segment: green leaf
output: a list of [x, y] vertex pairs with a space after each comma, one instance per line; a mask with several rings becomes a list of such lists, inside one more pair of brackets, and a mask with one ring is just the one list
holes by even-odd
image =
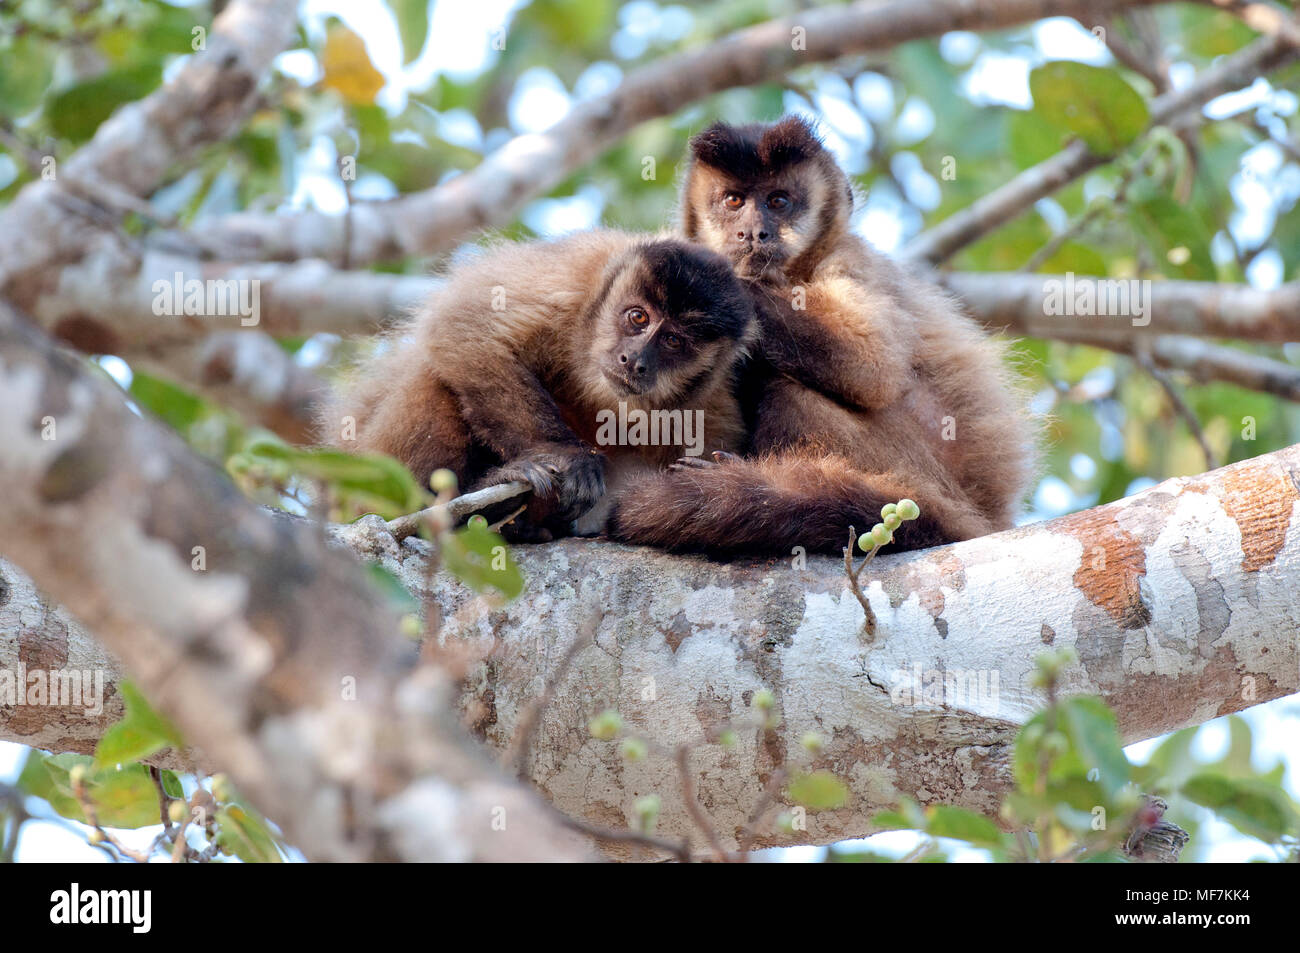
[[74, 794], [69, 772], [74, 765], [83, 765], [91, 772], [86, 780], [87, 794], [94, 807], [100, 824], [106, 827], [133, 829], [160, 823], [157, 791], [145, 767], [137, 763], [118, 769], [93, 770], [90, 756], [68, 753], [48, 756], [33, 750], [28, 756], [18, 781], [18, 787], [25, 792], [44, 800], [61, 816], [83, 823], [87, 822], [80, 804]]
[[442, 543], [442, 557], [444, 564], [450, 572], [476, 592], [489, 588], [497, 590], [508, 599], [516, 598], [523, 590], [524, 580], [502, 537], [485, 526], [470, 525], [444, 537]]
[[107, 731], [96, 746], [94, 764], [96, 770], [105, 769], [114, 765], [140, 761], [164, 748], [183, 748], [183, 741], [179, 733], [169, 721], [154, 711], [135, 687], [126, 681], [119, 686], [126, 708], [123, 718]]
[[28, 35], [16, 37], [6, 48], [0, 48], [0, 115], [12, 118], [23, 115], [39, 104], [49, 86], [53, 71], [54, 49], [44, 41]]
[[1013, 110], [1007, 123], [1006, 132], [1006, 151], [1019, 168], [1023, 169], [1040, 163], [1060, 151], [1070, 131], [1053, 118], [1036, 109]]
[[963, 809], [947, 805], [934, 805], [926, 809], [927, 832], [934, 836], [958, 839], [978, 846], [993, 848], [1004, 846], [1004, 835], [994, 822], [985, 816]]
[[[1066, 739], [1064, 750], [1055, 753], [1047, 778], [1052, 799], [1086, 810], [1106, 799], [1113, 801], [1118, 798], [1129, 779], [1130, 766], [1120, 744], [1114, 715], [1099, 698], [1076, 697], [1062, 701], [1056, 709], [1056, 728]], [[1039, 777], [1039, 763], [1048, 714], [1042, 711], [1026, 723], [1017, 737], [1013, 761], [1014, 774], [1021, 791], [1034, 791]]]
[[1209, 248], [1210, 238], [1203, 222], [1195, 213], [1169, 195], [1154, 192], [1146, 188], [1136, 188], [1129, 204], [1130, 219], [1147, 242], [1163, 273], [1170, 277], [1192, 280], [1214, 280], [1216, 272]]
[[216, 842], [247, 863], [280, 863], [284, 861], [276, 840], [263, 818], [252, 811], [237, 804], [224, 805], [218, 810], [216, 818], [219, 830]]
[[287, 472], [305, 479], [324, 482], [340, 501], [345, 501], [361, 512], [374, 512], [388, 520], [423, 508], [427, 495], [404, 466], [390, 457], [374, 454], [357, 455], [334, 449], [294, 447], [273, 437], [264, 435], [253, 439], [243, 450], [239, 464], [263, 467], [273, 473]]
[[1275, 843], [1288, 834], [1295, 835], [1300, 828], [1295, 805], [1284, 790], [1277, 784], [1257, 778], [1229, 778], [1219, 774], [1201, 773], [1190, 778], [1181, 788], [1181, 794], [1196, 804], [1206, 807], [1244, 833], [1270, 843]]
[[809, 773], [798, 773], [790, 781], [787, 792], [790, 799], [812, 810], [828, 810], [840, 808], [847, 802], [849, 792], [844, 782], [828, 770], [820, 770]]
[[1047, 123], [1063, 125], [1085, 142], [1093, 152], [1105, 154], [1113, 153], [1135, 139], [1147, 125], [1149, 114], [1143, 97], [1115, 70], [1069, 61], [1046, 63], [1030, 72], [1030, 86], [1035, 110]]
[[413, 62], [421, 53], [427, 36], [429, 21], [429, 0], [391, 0], [390, 4], [397, 22], [403, 50], [403, 65]]
[[45, 114], [55, 135], [75, 141], [82, 141], [91, 137], [102, 122], [106, 119], [121, 105], [141, 99], [161, 83], [161, 68], [156, 62], [111, 71], [70, 87], [56, 94], [48, 103]]
[[205, 407], [201, 399], [170, 382], [136, 370], [133, 374], [129, 391], [134, 400], [182, 434], [203, 416]]
[[1104, 791], [1112, 796], [1119, 792], [1129, 780], [1130, 765], [1123, 751], [1118, 733], [1115, 715], [1098, 697], [1071, 697], [1060, 704], [1062, 727], [1071, 741], [1073, 748], [1090, 770], [1095, 768], [1099, 775], [1098, 779]]
[[402, 584], [398, 577], [378, 563], [366, 562], [366, 569], [370, 579], [395, 605], [402, 614], [419, 611], [419, 602]]

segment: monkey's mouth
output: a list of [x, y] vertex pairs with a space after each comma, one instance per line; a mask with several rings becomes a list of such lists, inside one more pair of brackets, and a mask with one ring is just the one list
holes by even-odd
[[786, 255], [778, 249], [770, 246], [740, 247], [734, 251], [732, 257], [734, 271], [738, 276], [746, 278], [761, 278], [778, 274], [785, 262]]
[[615, 390], [631, 395], [642, 395], [651, 389], [653, 382], [638, 380], [624, 375], [610, 369], [604, 369], [604, 375], [607, 381], [614, 386]]

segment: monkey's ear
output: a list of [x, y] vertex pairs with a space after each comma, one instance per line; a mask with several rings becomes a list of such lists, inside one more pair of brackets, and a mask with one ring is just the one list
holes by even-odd
[[782, 119], [765, 130], [759, 144], [759, 152], [764, 165], [773, 171], [778, 171], [784, 168], [810, 159], [823, 150], [821, 138], [814, 123], [801, 116], [791, 115]]
[[738, 130], [726, 122], [716, 121], [710, 126], [690, 139], [689, 147], [692, 154], [698, 161], [716, 168], [728, 168], [730, 158], [741, 144]]

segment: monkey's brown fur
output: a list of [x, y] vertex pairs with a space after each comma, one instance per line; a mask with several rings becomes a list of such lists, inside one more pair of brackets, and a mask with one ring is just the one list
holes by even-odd
[[[454, 471], [464, 489], [516, 480], [531, 484], [535, 493], [528, 515], [509, 528], [516, 539], [544, 539], [559, 535], [603, 496], [608, 468], [612, 485], [626, 481], [633, 470], [662, 468], [686, 451], [679, 446], [596, 446], [599, 411], [672, 409], [703, 410], [705, 450], [740, 449], [745, 427], [733, 393], [735, 367], [754, 331], [752, 306], [725, 259], [676, 239], [654, 239], [610, 231], [592, 231], [549, 243], [500, 244], [455, 269], [409, 324], [389, 336], [385, 350], [359, 369], [354, 385], [320, 415], [322, 440], [352, 451], [386, 453], [404, 462], [423, 483], [439, 467]], [[355, 440], [343, 439], [348, 417], [354, 419]]]
[[[1032, 444], [1027, 415], [1004, 366], [1000, 347], [968, 320], [945, 293], [909, 274], [848, 231], [853, 195], [847, 178], [804, 120], [789, 118], [771, 126], [714, 126], [695, 137], [683, 191], [684, 234], [728, 256], [756, 295], [762, 352], [751, 368], [752, 459], [666, 473], [617, 498], [610, 532], [620, 539], [674, 549], [729, 553], [793, 549], [842, 552], [850, 524], [862, 533], [881, 520], [881, 506], [907, 496], [918, 501], [922, 516], [895, 533], [895, 548], [920, 548], [1009, 528], [1032, 472]], [[956, 431], [945, 441], [945, 422]]]

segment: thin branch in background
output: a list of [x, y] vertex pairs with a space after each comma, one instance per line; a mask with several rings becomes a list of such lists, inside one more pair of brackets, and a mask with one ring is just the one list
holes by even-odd
[[1275, 36], [1296, 47], [1300, 47], [1300, 25], [1293, 19], [1288, 18], [1284, 9], [1257, 2], [1241, 2], [1241, 0], [1211, 0], [1215, 5], [1238, 18], [1253, 30], [1271, 36]]
[[570, 815], [557, 812], [557, 819], [566, 826], [598, 840], [622, 843], [629, 843], [648, 847], [671, 854], [681, 863], [691, 863], [691, 857], [688, 842], [684, 839], [680, 841], [673, 841], [630, 829], [617, 829], [604, 827]]
[[[938, 266], [963, 248], [1018, 216], [1032, 205], [1085, 174], [1113, 160], [1115, 155], [1093, 153], [1082, 141], [1074, 140], [1057, 154], [1028, 169], [912, 239], [901, 252], [904, 259]], [[1277, 36], [1266, 36], [1217, 62], [1197, 76], [1189, 85], [1157, 97], [1150, 105], [1148, 129], [1167, 124], [1189, 110], [1224, 93], [1248, 84], [1260, 75], [1293, 59], [1298, 51], [1289, 41]]]
[[1139, 345], [1133, 352], [1134, 359], [1165, 391], [1175, 412], [1183, 418], [1192, 434], [1202, 449], [1206, 462], [1207, 471], [1216, 469], [1219, 465], [1215, 454], [1194, 411], [1186, 402], [1177, 388], [1167, 374], [1157, 367], [1148, 349]]
[[777, 768], [772, 774], [738, 839], [738, 847], [742, 854], [747, 853], [757, 836], [757, 829], [767, 812], [776, 801], [786, 779], [785, 768]]
[[681, 745], [676, 748], [675, 758], [681, 785], [683, 802], [688, 814], [696, 826], [704, 834], [716, 861], [721, 862], [729, 862], [734, 859], [723, 847], [711, 820], [700, 807], [689, 767], [689, 746]]
[[[1135, 49], [1118, 30], [1119, 20], [1108, 16], [1100, 18], [1098, 25], [1105, 31], [1105, 43], [1112, 54], [1119, 63], [1147, 79], [1152, 85], [1157, 94], [1163, 94], [1171, 88], [1168, 73], [1169, 62], [1158, 45], [1148, 45], [1139, 30], [1130, 23], [1141, 49]], [[1090, 29], [1087, 22], [1079, 20], [1080, 25], [1086, 30]]]
[[1025, 273], [1035, 272], [1047, 261], [1068, 241], [1080, 236], [1095, 222], [1105, 215], [1110, 214], [1126, 200], [1128, 192], [1137, 178], [1151, 162], [1154, 150], [1148, 149], [1135, 159], [1123, 172], [1109, 203], [1094, 202], [1073, 223], [1054, 235], [1027, 260], [1018, 271]]
[[[1300, 367], [1275, 359], [1183, 335], [1160, 335], [1142, 343], [1158, 368], [1186, 371], [1198, 382], [1219, 381], [1277, 396], [1287, 400], [1300, 402]], [[1129, 338], [1106, 333], [1094, 334], [1080, 332], [1067, 335], [1048, 335], [1053, 339], [1067, 343], [1101, 348], [1132, 357], [1137, 344]]]
[[513, 763], [516, 776], [523, 780], [527, 778], [528, 763], [535, 738], [541, 722], [541, 717], [552, 700], [559, 685], [563, 680], [580, 652], [594, 642], [595, 635], [606, 614], [602, 608], [599, 613], [584, 620], [578, 633], [544, 684], [542, 692], [529, 706], [519, 720], [512, 753], [507, 753], [507, 759]]

